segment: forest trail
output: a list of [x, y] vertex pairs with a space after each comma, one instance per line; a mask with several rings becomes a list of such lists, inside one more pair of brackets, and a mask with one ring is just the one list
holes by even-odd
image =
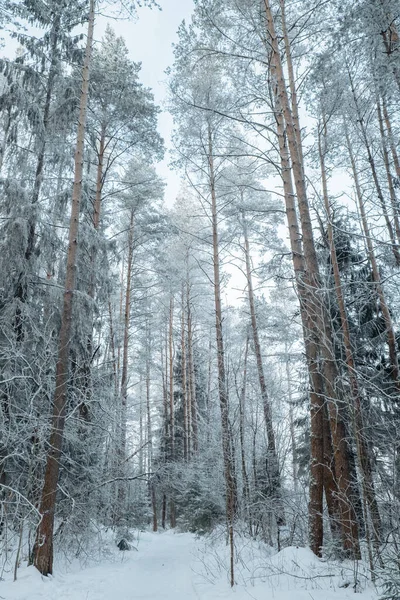
[[[343, 583], [343, 570], [340, 576], [331, 578], [323, 573], [336, 570], [328, 563], [319, 563], [308, 550], [291, 548], [270, 557], [258, 555], [249, 547], [242, 549], [242, 556], [237, 567], [241, 583], [231, 591], [224, 565], [227, 558], [223, 543], [207, 548], [203, 539], [196, 539], [192, 534], [175, 534], [168, 532], [161, 534], [142, 533], [138, 543], [138, 550], [115, 554], [114, 560], [103, 559], [96, 566], [82, 569], [77, 565], [70, 565], [68, 572], [59, 565], [55, 577], [44, 578], [32, 567], [19, 569], [17, 582], [0, 581], [0, 600], [226, 600], [230, 598], [238, 600], [346, 600], [354, 597], [354, 589], [338, 587]], [[356, 595], [358, 600], [376, 600], [377, 595], [370, 589]], [[266, 576], [260, 579], [260, 567]], [[304, 576], [307, 570], [310, 576], [309, 582]], [[245, 573], [249, 580], [244, 585]]]

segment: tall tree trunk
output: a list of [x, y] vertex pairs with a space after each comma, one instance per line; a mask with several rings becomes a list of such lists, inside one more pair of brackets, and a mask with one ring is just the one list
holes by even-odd
[[313, 311], [309, 316], [315, 323], [319, 336], [319, 345], [324, 363], [325, 388], [328, 399], [328, 405], [331, 424], [333, 444], [335, 454], [336, 476], [340, 494], [341, 518], [344, 540], [344, 549], [354, 557], [360, 557], [360, 550], [357, 524], [350, 494], [350, 490], [352, 485], [349, 458], [350, 449], [347, 442], [345, 426], [340, 413], [342, 401], [338, 398], [336, 385], [337, 379], [337, 372], [329, 324], [321, 295], [321, 285], [305, 182], [304, 167], [301, 157], [286, 86], [280, 52], [270, 0], [264, 0], [266, 15], [266, 25], [272, 51], [272, 57], [270, 65], [275, 101], [278, 112], [282, 112], [286, 125], [286, 130], [296, 190], [301, 225], [303, 237], [303, 247], [307, 273], [307, 280], [310, 298], [308, 305], [308, 312]]
[[189, 360], [186, 360], [186, 398], [187, 402], [186, 406], [187, 426], [187, 445], [188, 461], [191, 457], [193, 452], [193, 438], [192, 415], [192, 388], [190, 379], [190, 364]]
[[175, 438], [174, 407], [174, 374], [173, 370], [174, 364], [173, 332], [173, 326], [174, 300], [172, 295], [170, 300], [169, 323], [169, 332], [168, 336], [169, 352], [169, 401], [170, 425], [170, 447], [171, 459], [174, 459]]
[[186, 370], [186, 341], [185, 318], [186, 303], [185, 300], [185, 287], [182, 283], [182, 303], [181, 326], [181, 366], [182, 388], [182, 401], [183, 423], [183, 457], [186, 462], [188, 458], [188, 438], [187, 415], [187, 393]]
[[[90, 421], [90, 405], [93, 393], [92, 386], [93, 341], [93, 318], [96, 288], [95, 284], [97, 268], [96, 262], [97, 254], [97, 241], [95, 241], [90, 256], [88, 295], [91, 301], [87, 322], [88, 322], [88, 329], [86, 347], [84, 355], [80, 359], [80, 363], [77, 367], [78, 371], [78, 379], [82, 382], [81, 386], [83, 399], [79, 406], [79, 411], [82, 421]], [[103, 180], [103, 169], [104, 161], [106, 132], [104, 126], [102, 126], [100, 135], [98, 157], [95, 199], [93, 205], [93, 212], [92, 219], [94, 231], [97, 237], [100, 225]], [[87, 429], [81, 426], [81, 432], [83, 436], [87, 434]]]
[[[163, 349], [161, 348], [162, 377], [163, 387], [163, 411], [164, 433], [164, 460], [168, 460], [169, 428], [168, 389], [168, 330], [165, 333], [165, 363], [164, 360]], [[166, 526], [167, 506], [167, 496], [163, 492], [161, 514], [161, 525], [164, 530]]]
[[243, 485], [243, 497], [245, 508], [249, 521], [250, 536], [252, 533], [252, 521], [250, 505], [250, 490], [249, 479], [246, 466], [245, 449], [245, 407], [247, 383], [247, 368], [249, 344], [249, 334], [246, 335], [246, 340], [243, 369], [243, 374], [242, 385], [239, 400], [239, 431], [240, 443], [241, 465]]
[[139, 473], [144, 473], [145, 463], [144, 448], [145, 444], [144, 439], [144, 420], [143, 399], [142, 401], [143, 395], [143, 377], [141, 372], [139, 382], [139, 449], [140, 447], [138, 460], [139, 466]]
[[[147, 424], [148, 467], [149, 487], [149, 492], [152, 509], [153, 519], [153, 532], [157, 532], [158, 530], [157, 508], [156, 493], [154, 477], [152, 476], [153, 460], [153, 442], [152, 429], [151, 406], [151, 397], [150, 393], [151, 377], [151, 356], [150, 333], [151, 332], [147, 331], [146, 366], [146, 402]], [[148, 329], [148, 324], [146, 324], [146, 329]]]
[[210, 333], [209, 339], [208, 356], [208, 368], [207, 385], [206, 408], [207, 435], [207, 443], [211, 442], [210, 441], [210, 437], [211, 431], [210, 433], [211, 426], [210, 428], [211, 416], [211, 394], [212, 372], [212, 344], [211, 331]]
[[118, 385], [118, 372], [117, 359], [115, 345], [115, 334], [113, 316], [111, 301], [109, 298], [108, 305], [109, 314], [110, 332], [110, 343], [112, 359], [113, 369], [114, 383], [115, 395], [117, 399], [119, 386]]
[[310, 435], [310, 451], [311, 455], [310, 468], [309, 515], [309, 529], [310, 547], [315, 554], [320, 556], [323, 543], [323, 507], [324, 473], [323, 423], [324, 390], [319, 367], [318, 332], [315, 332], [315, 326], [310, 320], [310, 316], [307, 306], [309, 300], [306, 282], [305, 264], [295, 204], [295, 195], [292, 182], [289, 154], [285, 132], [283, 116], [280, 110], [276, 110], [275, 115], [277, 127], [281, 165], [281, 175], [283, 184], [285, 204], [292, 258], [300, 304], [300, 311], [303, 328], [303, 333], [310, 383], [310, 414], [311, 418]]
[[242, 210], [241, 221], [244, 238], [244, 247], [246, 267], [246, 274], [253, 340], [260, 388], [267, 434], [268, 456], [268, 475], [273, 498], [276, 502], [276, 518], [278, 526], [285, 524], [285, 517], [282, 496], [278, 457], [276, 447], [275, 435], [272, 418], [272, 411], [270, 401], [268, 395], [266, 384], [259, 337], [256, 311], [255, 306], [249, 241], [248, 236], [247, 225], [244, 212]]
[[225, 357], [222, 324], [222, 313], [220, 267], [218, 221], [213, 148], [212, 130], [209, 123], [208, 128], [208, 155], [209, 181], [211, 197], [213, 256], [214, 284], [214, 293], [217, 355], [219, 399], [221, 415], [222, 445], [226, 491], [226, 514], [231, 555], [230, 574], [230, 583], [233, 588], [235, 582], [233, 557], [234, 551], [233, 529], [236, 500], [236, 494], [231, 451], [229, 419], [228, 400], [225, 364]]
[[167, 508], [167, 498], [166, 494], [163, 494], [162, 507], [162, 514], [161, 521], [162, 527], [165, 531], [166, 526]]
[[67, 265], [64, 297], [56, 372], [55, 389], [53, 408], [53, 414], [45, 474], [40, 507], [42, 518], [38, 527], [34, 553], [34, 563], [37, 569], [45, 576], [53, 572], [53, 538], [57, 488], [61, 453], [65, 422], [68, 385], [69, 355], [72, 320], [73, 299], [76, 282], [76, 264], [77, 260], [80, 205], [82, 190], [84, 140], [86, 124], [90, 71], [95, 17], [95, 0], [90, 0], [89, 23], [83, 71], [83, 79], [78, 126], [78, 130], [75, 157], [75, 168], [67, 258]]
[[290, 41], [287, 27], [285, 5], [287, 0], [279, 0], [280, 6], [282, 26], [283, 38], [285, 49], [285, 54], [286, 58], [289, 83], [292, 116], [294, 129], [297, 143], [299, 157], [299, 161], [304, 164], [301, 133], [296, 86]]
[[333, 450], [329, 417], [326, 402], [322, 408], [323, 426], [323, 450], [324, 454], [323, 463], [323, 478], [326, 503], [328, 511], [330, 527], [333, 540], [340, 542], [341, 536], [340, 507], [338, 497], [338, 493], [335, 475], [334, 453]]
[[384, 95], [382, 99], [383, 113], [386, 127], [388, 135], [389, 143], [393, 159], [393, 165], [394, 163], [397, 178], [400, 178], [400, 163], [395, 144], [394, 139], [391, 123], [388, 112], [385, 98]]
[[[165, 351], [165, 362], [164, 357], [163, 347], [161, 347], [162, 378], [163, 388], [163, 417], [164, 427], [165, 445], [169, 444], [168, 443], [169, 437], [169, 421], [168, 398], [168, 359], [167, 344], [166, 342]], [[166, 334], [166, 340], [167, 338], [167, 332]]]
[[375, 538], [376, 546], [379, 547], [382, 528], [381, 520], [377, 503], [368, 446], [364, 436], [365, 429], [362, 408], [362, 404], [353, 351], [350, 330], [338, 262], [333, 230], [331, 210], [329, 201], [325, 162], [326, 146], [326, 123], [323, 123], [323, 132], [319, 132], [318, 141], [324, 204], [327, 217], [327, 227], [331, 261], [334, 276], [335, 292], [338, 304], [340, 317], [340, 329], [342, 333], [342, 339], [345, 351], [346, 363], [352, 398], [351, 410], [353, 418], [353, 427], [359, 465], [362, 475], [362, 485], [365, 498], [369, 508]]
[[[171, 296], [170, 303], [169, 326], [169, 401], [170, 423], [170, 457], [171, 461], [175, 461], [175, 426], [174, 403], [174, 358], [173, 335], [174, 302], [173, 296]], [[170, 501], [170, 524], [171, 528], [176, 528], [176, 517], [175, 504], [173, 498]]]
[[192, 313], [191, 309], [190, 286], [188, 277], [187, 282], [187, 316], [188, 338], [188, 382], [190, 389], [190, 401], [191, 417], [192, 439], [193, 453], [196, 454], [198, 450], [198, 420], [197, 407], [196, 386], [196, 382], [194, 362], [193, 341]]
[[350, 140], [347, 130], [346, 131], [346, 138], [355, 186], [357, 199], [359, 207], [368, 253], [369, 260], [372, 268], [372, 274], [386, 328], [389, 354], [391, 376], [398, 394], [400, 391], [399, 368], [397, 352], [397, 344], [391, 315], [389, 310], [381, 283], [381, 279], [370, 232], [361, 190], [355, 159]]
[[[121, 327], [123, 323], [124, 305], [124, 300], [125, 278], [125, 252], [123, 251], [121, 259], [121, 268], [120, 287], [119, 310], [119, 323]], [[118, 344], [117, 357], [117, 367], [118, 379], [120, 379], [121, 367], [121, 345], [120, 340]], [[118, 381], [118, 385], [120, 382]]]
[[106, 129], [104, 125], [102, 125], [100, 134], [98, 156], [98, 160], [96, 182], [96, 189], [95, 198], [93, 206], [93, 226], [96, 232], [99, 230], [101, 213], [102, 193], [104, 182], [104, 162], [106, 142]]
[[12, 116], [11, 105], [5, 111], [5, 123], [3, 133], [3, 141], [0, 146], [0, 174], [2, 169], [4, 161], [5, 154], [7, 147], [8, 137], [10, 130], [12, 122]]
[[131, 315], [131, 303], [132, 281], [134, 241], [134, 208], [131, 209], [128, 237], [127, 262], [126, 284], [124, 314], [124, 329], [122, 359], [121, 385], [120, 398], [120, 408], [118, 460], [118, 469], [120, 478], [118, 489], [118, 501], [117, 520], [118, 524], [122, 522], [125, 513], [126, 493], [125, 469], [126, 465], [127, 422], [128, 373], [129, 345], [129, 335]]
[[285, 369], [287, 384], [287, 389], [288, 397], [287, 401], [289, 406], [289, 426], [291, 446], [292, 462], [292, 474], [295, 497], [297, 498], [299, 489], [299, 485], [297, 469], [297, 447], [295, 433], [294, 415], [293, 406], [294, 406], [293, 399], [292, 387], [290, 369], [289, 365], [290, 363], [288, 343], [285, 340]]
[[379, 96], [377, 102], [377, 110], [379, 126], [382, 144], [382, 150], [390, 197], [394, 222], [395, 226], [396, 238], [397, 245], [400, 243], [400, 224], [398, 204], [397, 200], [392, 175], [391, 177], [389, 155], [386, 143], [386, 138], [384, 130], [382, 111]]

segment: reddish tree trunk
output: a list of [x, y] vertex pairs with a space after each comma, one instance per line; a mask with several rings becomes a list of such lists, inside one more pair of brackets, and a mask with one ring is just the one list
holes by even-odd
[[324, 363], [325, 391], [329, 400], [328, 404], [334, 450], [337, 482], [340, 493], [341, 518], [344, 550], [358, 559], [360, 552], [357, 524], [350, 494], [352, 483], [349, 455], [350, 450], [347, 443], [345, 426], [340, 414], [341, 402], [336, 391], [337, 372], [328, 317], [323, 302], [317, 256], [314, 243], [312, 226], [305, 182], [304, 167], [302, 160], [302, 154], [295, 128], [299, 129], [298, 122], [295, 126], [289, 101], [273, 14], [269, 0], [264, 0], [266, 23], [272, 54], [270, 65], [275, 103], [278, 113], [282, 113], [286, 124], [286, 130], [300, 216], [305, 264], [307, 271], [307, 285], [309, 296], [307, 307], [309, 318], [314, 324], [318, 337], [319, 346]]
[[80, 204], [82, 191], [84, 139], [86, 125], [87, 109], [95, 14], [95, 0], [90, 0], [89, 24], [83, 71], [83, 79], [78, 126], [78, 130], [75, 157], [75, 168], [67, 258], [67, 265], [63, 308], [59, 341], [58, 361], [57, 361], [52, 423], [49, 444], [50, 448], [47, 455], [47, 461], [40, 508], [42, 518], [38, 527], [34, 552], [34, 565], [44, 575], [52, 574], [53, 568], [53, 537], [57, 487], [58, 483], [61, 452], [65, 424], [68, 383], [70, 341], [72, 324], [72, 314], [75, 285], [78, 244]]
[[338, 303], [346, 362], [353, 404], [351, 408], [353, 415], [354, 432], [360, 469], [362, 473], [362, 480], [363, 492], [368, 505], [373, 526], [376, 544], [380, 546], [380, 540], [382, 525], [376, 498], [370, 458], [367, 443], [364, 437], [364, 425], [361, 400], [349, 326], [347, 312], [337, 257], [328, 192], [325, 163], [325, 149], [322, 145], [322, 138], [326, 140], [326, 123], [323, 127], [323, 134], [319, 133], [319, 151], [324, 202], [327, 218], [328, 238], [335, 285], [335, 291]]
[[311, 456], [310, 467], [309, 514], [309, 527], [310, 547], [315, 554], [320, 556], [323, 543], [323, 501], [324, 479], [323, 417], [324, 393], [322, 379], [318, 367], [318, 335], [315, 331], [314, 323], [310, 321], [307, 305], [309, 301], [307, 289], [304, 257], [295, 204], [295, 195], [292, 182], [288, 146], [287, 148], [283, 116], [278, 109], [275, 114], [277, 126], [281, 165], [281, 174], [284, 191], [285, 206], [288, 225], [293, 265], [300, 304], [300, 310], [310, 383], [310, 415], [311, 419], [310, 434], [310, 452]]

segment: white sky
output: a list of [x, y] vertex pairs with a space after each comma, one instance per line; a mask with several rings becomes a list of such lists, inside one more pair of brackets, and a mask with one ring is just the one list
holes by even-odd
[[[116, 33], [124, 38], [130, 53], [130, 57], [136, 62], [142, 62], [142, 69], [140, 79], [142, 83], [153, 90], [156, 104], [162, 108], [166, 97], [166, 81], [165, 70], [173, 63], [173, 53], [172, 44], [177, 41], [177, 30], [183, 19], [189, 20], [193, 9], [193, 0], [157, 0], [163, 10], [144, 8], [138, 8], [138, 17], [135, 21], [107, 19], [101, 16], [96, 19], [95, 40], [100, 42], [108, 22]], [[169, 157], [167, 150], [165, 159], [158, 167], [158, 172], [167, 184], [165, 192], [165, 201], [168, 206], [172, 206], [176, 198], [180, 185], [179, 176], [168, 168]], [[172, 117], [164, 110], [159, 117], [159, 129], [168, 150], [172, 131]], [[19, 43], [5, 33], [5, 43], [3, 48], [0, 47], [0, 54], [13, 59]], [[35, 28], [29, 28], [32, 33], [36, 33]]]
[[[138, 9], [138, 18], [136, 22], [128, 21], [108, 21], [115, 31], [124, 38], [129, 49], [132, 60], [142, 62], [141, 81], [153, 90], [156, 102], [162, 109], [166, 94], [165, 71], [167, 67], [172, 65], [173, 59], [172, 44], [177, 41], [177, 29], [183, 19], [189, 20], [193, 9], [193, 0], [157, 0], [163, 10], [144, 8]], [[169, 157], [167, 151], [165, 160], [159, 165], [158, 172], [168, 184], [165, 193], [165, 201], [168, 206], [172, 206], [178, 193], [180, 183], [179, 176], [168, 168]], [[163, 111], [159, 118], [159, 130], [165, 141], [167, 149], [169, 148], [172, 129], [172, 117], [167, 112]], [[98, 19], [95, 35], [97, 40], [101, 39], [107, 23], [106, 19]]]

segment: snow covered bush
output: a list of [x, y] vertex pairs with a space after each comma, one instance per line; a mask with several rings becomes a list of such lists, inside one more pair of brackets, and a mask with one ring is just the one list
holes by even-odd
[[380, 600], [398, 600], [400, 597], [400, 556], [394, 553], [384, 561], [384, 566], [379, 573], [382, 590], [383, 594], [380, 596]]

